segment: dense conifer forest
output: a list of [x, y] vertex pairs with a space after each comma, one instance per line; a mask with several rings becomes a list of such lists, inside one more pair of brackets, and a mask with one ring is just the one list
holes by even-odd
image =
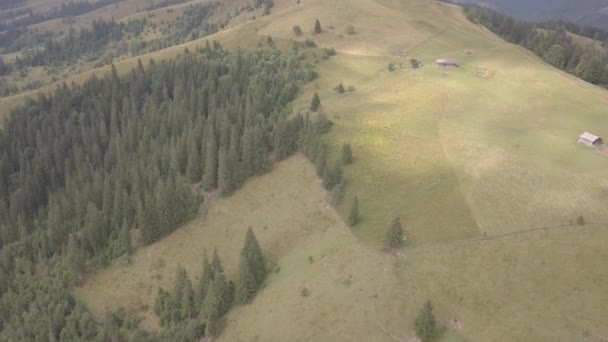
[[[267, 172], [274, 161], [282, 159], [299, 149], [314, 160], [321, 149], [318, 137], [328, 124], [323, 120], [314, 122], [308, 115], [292, 114], [287, 105], [296, 95], [301, 84], [317, 76], [311, 67], [302, 67], [297, 54], [283, 55], [277, 50], [227, 53], [218, 43], [209, 44], [195, 52], [186, 51], [175, 60], [138, 66], [122, 77], [115, 71], [102, 78], [94, 77], [81, 86], [61, 85], [50, 95], [40, 95], [14, 110], [0, 134], [0, 341], [103, 340], [126, 329], [137, 328], [121, 313], [114, 313], [100, 325], [71, 297], [67, 288], [81, 283], [87, 271], [131, 253], [135, 245], [154, 243], [196, 215], [205, 193], [231, 194], [250, 177]], [[264, 279], [261, 252], [251, 230], [248, 234], [241, 269], [245, 271], [236, 286], [237, 303], [248, 301]], [[201, 308], [191, 309], [179, 304], [179, 319], [195, 317]], [[332, 186], [342, 178], [332, 170], [327, 177]], [[206, 321], [196, 320], [194, 330], [200, 332], [211, 314], [207, 314]], [[226, 312], [222, 309], [211, 316], [217, 318]], [[148, 334], [138, 331], [132, 335], [139, 338]]]
[[608, 53], [592, 46], [586, 46], [576, 42], [569, 33], [573, 33], [608, 44], [608, 32], [597, 28], [587, 27], [560, 21], [552, 21], [541, 23], [530, 23], [516, 20], [492, 10], [477, 6], [464, 6], [467, 17], [472, 21], [482, 25], [511, 43], [520, 45], [532, 51], [547, 62], [590, 83], [608, 85]]

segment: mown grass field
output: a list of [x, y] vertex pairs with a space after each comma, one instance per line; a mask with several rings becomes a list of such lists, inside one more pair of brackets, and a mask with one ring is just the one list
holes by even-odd
[[[239, 22], [214, 36], [142, 56], [142, 61], [169, 58], [216, 38], [227, 48], [253, 48], [266, 34], [282, 45], [294, 38], [292, 25], [301, 25], [305, 35], [296, 39], [312, 39], [322, 47], [335, 47], [339, 54], [325, 61], [308, 51], [307, 61], [317, 59], [320, 78], [306, 86], [293, 108], [306, 108], [313, 93], [318, 92], [329, 118], [336, 124], [324, 139], [334, 159], [343, 143], [352, 143], [355, 163], [345, 168], [347, 183], [344, 201], [336, 210], [346, 218], [353, 196], [359, 197], [362, 222], [349, 231], [322, 201], [323, 195], [311, 164], [299, 156], [278, 164], [272, 173], [252, 180], [233, 197], [217, 201], [206, 218], [199, 218], [157, 244], [137, 251], [130, 266], [115, 265], [91, 275], [83, 287], [73, 292], [97, 316], [122, 304], [130, 309], [153, 304], [157, 286], [171, 286], [177, 263], [185, 266], [193, 277], [198, 276], [202, 249], [218, 245], [229, 275], [234, 278], [241, 240], [247, 226], [253, 226], [263, 247], [281, 271], [273, 274], [252, 304], [230, 311], [220, 341], [394, 340], [413, 341], [413, 322], [418, 309], [427, 298], [435, 303], [440, 323], [448, 329], [442, 341], [600, 341], [607, 336], [606, 294], [608, 225], [571, 226], [494, 238], [503, 234], [571, 222], [581, 215], [588, 221], [608, 222], [608, 159], [575, 143], [582, 130], [608, 136], [608, 93], [550, 67], [525, 50], [506, 43], [481, 28], [469, 23], [457, 7], [424, 0], [313, 0], [302, 2], [279, 0], [270, 16]], [[415, 244], [397, 257], [376, 249], [393, 217], [400, 216]], [[432, 66], [436, 58], [455, 58], [463, 65], [458, 69], [437, 69]], [[357, 90], [340, 95], [332, 89], [340, 82]], [[117, 64], [119, 71], [128, 70], [138, 62], [136, 57]], [[319, 18], [325, 32], [317, 36], [311, 33], [315, 18]], [[149, 310], [142, 326], [153, 329], [157, 323]], [[423, 61], [423, 69], [409, 69], [409, 57]], [[344, 33], [348, 24], [355, 26], [356, 35]], [[310, 289], [310, 296], [302, 297], [301, 289]], [[102, 69], [78, 76], [82, 80]], [[389, 73], [389, 62], [397, 68]], [[469, 240], [484, 236], [491, 239]]]

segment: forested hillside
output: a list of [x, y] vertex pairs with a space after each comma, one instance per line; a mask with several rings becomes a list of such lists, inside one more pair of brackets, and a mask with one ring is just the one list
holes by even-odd
[[608, 50], [600, 51], [592, 46], [579, 44], [568, 33], [572, 33], [608, 44], [608, 31], [587, 27], [565, 22], [551, 21], [536, 24], [517, 20], [489, 9], [476, 6], [464, 6], [466, 14], [471, 21], [483, 25], [493, 32], [510, 42], [523, 46], [532, 51], [548, 63], [579, 77], [591, 83], [598, 84], [608, 84]]
[[63, 341], [102, 340], [109, 334], [116, 334], [112, 320], [100, 328], [74, 301], [66, 289], [70, 284], [79, 284], [87, 270], [108, 264], [112, 259], [131, 253], [133, 244], [152, 244], [197, 214], [203, 191], [229, 195], [251, 176], [267, 172], [273, 161], [284, 158], [299, 148], [318, 144], [318, 130], [300, 115], [291, 117], [287, 105], [296, 95], [301, 84], [316, 77], [311, 69], [301, 67], [296, 55], [284, 56], [277, 50], [228, 53], [215, 43], [195, 52], [187, 52], [174, 61], [150, 64], [147, 69], [141, 65], [122, 78], [115, 71], [103, 78], [93, 78], [82, 86], [60, 86], [52, 95], [39, 97], [14, 110], [0, 135], [0, 309], [0, 341], [45, 341], [59, 339]]
[[455, 3], [470, 4], [475, 4], [492, 8], [496, 10], [521, 19], [533, 21], [543, 21], [555, 19], [561, 19], [571, 21], [578, 24], [595, 26], [608, 29], [608, 1], [604, 0], [579, 0], [575, 1], [569, 0], [454, 0]]

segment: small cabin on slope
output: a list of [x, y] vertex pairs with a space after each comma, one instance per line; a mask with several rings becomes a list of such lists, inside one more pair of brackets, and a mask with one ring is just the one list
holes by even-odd
[[585, 132], [579, 136], [578, 143], [591, 147], [596, 147], [602, 144], [602, 138], [593, 134], [586, 132]]
[[460, 66], [456, 60], [448, 59], [437, 59], [436, 61], [436, 65], [439, 67], [449, 67], [456, 68]]

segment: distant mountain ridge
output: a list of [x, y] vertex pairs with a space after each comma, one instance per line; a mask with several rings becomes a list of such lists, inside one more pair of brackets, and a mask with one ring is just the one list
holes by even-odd
[[531, 21], [541, 21], [555, 19], [561, 19], [570, 21], [578, 24], [595, 26], [604, 29], [608, 29], [608, 0], [505, 0], [454, 0], [451, 2], [462, 4], [475, 4], [490, 8], [511, 16], [521, 19]]

